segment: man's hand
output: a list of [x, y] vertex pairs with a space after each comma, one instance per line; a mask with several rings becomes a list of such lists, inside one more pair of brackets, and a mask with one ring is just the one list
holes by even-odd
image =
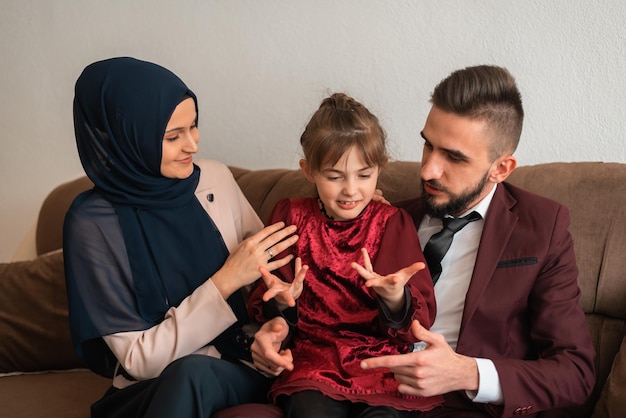
[[372, 200], [376, 201], [380, 201], [382, 203], [389, 205], [391, 205], [390, 202], [385, 199], [383, 195], [383, 191], [380, 189], [375, 189], [374, 196], [373, 194]]
[[261, 371], [274, 376], [278, 376], [283, 370], [293, 370], [293, 357], [290, 349], [280, 350], [282, 342], [287, 338], [289, 331], [289, 326], [283, 317], [275, 317], [264, 324], [255, 335], [255, 339], [251, 347], [251, 351], [252, 357], [255, 367]]
[[395, 379], [399, 382], [398, 391], [403, 394], [419, 396], [430, 396], [442, 394], [458, 390], [478, 390], [479, 378], [476, 362], [473, 358], [457, 354], [452, 349], [447, 343], [442, 335], [430, 332], [420, 325], [418, 321], [413, 321], [411, 328], [414, 336], [427, 344], [427, 348], [423, 350], [405, 354], [376, 357], [367, 359], [361, 362], [361, 368], [366, 369], [384, 367], [389, 368], [394, 374]]

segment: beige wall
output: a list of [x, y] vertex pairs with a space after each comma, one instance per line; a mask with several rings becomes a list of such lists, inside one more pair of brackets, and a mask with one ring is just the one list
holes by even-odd
[[503, 64], [515, 74], [523, 94], [527, 117], [523, 137], [517, 155], [522, 165], [554, 161], [626, 161], [626, 116], [626, 37], [625, 33], [626, 9], [622, 0], [419, 0], [257, 0], [0, 0], [0, 179], [0, 261], [7, 261], [35, 218], [43, 197], [58, 183], [83, 175], [74, 145], [71, 108], [74, 81], [87, 63], [112, 56], [129, 55], [161, 63], [181, 76], [200, 98], [201, 156], [219, 159], [226, 163], [251, 168], [296, 167], [299, 156], [298, 138], [309, 116], [329, 91], [346, 91], [362, 101], [380, 117], [389, 135], [395, 159], [418, 160], [422, 152], [419, 133], [428, 110], [427, 96], [438, 81], [456, 68], [483, 63]]

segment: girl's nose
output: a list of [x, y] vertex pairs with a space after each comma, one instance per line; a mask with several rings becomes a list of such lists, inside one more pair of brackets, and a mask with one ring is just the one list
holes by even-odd
[[343, 194], [347, 196], [351, 196], [355, 194], [356, 192], [356, 186], [354, 181], [349, 179], [345, 181], [343, 189]]

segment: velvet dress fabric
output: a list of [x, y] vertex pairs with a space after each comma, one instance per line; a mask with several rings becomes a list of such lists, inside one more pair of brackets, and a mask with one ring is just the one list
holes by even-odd
[[[335, 221], [323, 216], [316, 198], [281, 200], [273, 211], [270, 222], [283, 221], [297, 226], [298, 243], [279, 257], [290, 252], [302, 259], [302, 263], [309, 266], [304, 282], [304, 289], [297, 301], [298, 320], [295, 331], [293, 348], [294, 368], [292, 372], [285, 371], [275, 381], [270, 391], [270, 397], [275, 401], [280, 396], [306, 390], [316, 390], [333, 399], [364, 403], [374, 406], [389, 406], [401, 410], [428, 410], [441, 403], [442, 397], [425, 398], [403, 395], [397, 391], [398, 383], [387, 369], [362, 370], [359, 363], [368, 357], [410, 352], [415, 339], [410, 330], [410, 322], [415, 319], [428, 328], [435, 319], [436, 307], [431, 279], [426, 269], [415, 274], [406, 285], [407, 307], [404, 318], [397, 322], [389, 320], [376, 293], [364, 285], [365, 280], [350, 266], [351, 262], [363, 263], [361, 248], [367, 249], [375, 271], [382, 275], [393, 273], [418, 261], [424, 261], [416, 231], [411, 218], [402, 210], [377, 202], [371, 202], [356, 219], [344, 221]], [[267, 286], [260, 281], [252, 293], [249, 305], [250, 314], [258, 320], [265, 319], [261, 298]], [[293, 263], [274, 272], [286, 281], [293, 281]]]

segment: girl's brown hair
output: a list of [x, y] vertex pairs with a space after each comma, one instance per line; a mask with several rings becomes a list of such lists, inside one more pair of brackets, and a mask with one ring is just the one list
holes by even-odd
[[365, 163], [369, 166], [378, 166], [382, 168], [388, 160], [386, 145], [386, 135], [377, 118], [363, 105], [351, 97], [343, 93], [336, 93], [323, 100], [319, 108], [313, 115], [300, 139], [304, 155], [311, 173], [319, 172], [324, 166], [334, 166], [345, 153], [354, 146], [359, 150]]

